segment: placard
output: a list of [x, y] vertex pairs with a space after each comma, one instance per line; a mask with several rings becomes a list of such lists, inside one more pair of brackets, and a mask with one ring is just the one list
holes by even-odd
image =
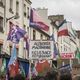
[[29, 52], [29, 59], [39, 59], [37, 60], [46, 59], [52, 59], [53, 57], [53, 49], [54, 49], [53, 45], [53, 41], [30, 41]]

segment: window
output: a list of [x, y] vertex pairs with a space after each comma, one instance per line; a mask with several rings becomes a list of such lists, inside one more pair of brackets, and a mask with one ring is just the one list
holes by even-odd
[[26, 49], [24, 47], [24, 53], [23, 56], [25, 60], [26, 58]]
[[19, 15], [19, 3], [20, 2], [16, 1], [16, 15]]
[[43, 35], [41, 33], [41, 40], [43, 40]]
[[26, 18], [26, 4], [24, 4], [24, 15]]
[[16, 50], [17, 56], [19, 53], [19, 49], [17, 47]]
[[10, 56], [12, 51], [12, 46], [10, 46], [9, 50], [10, 48]]
[[47, 38], [48, 41], [49, 39], [49, 37], [45, 37]]
[[0, 32], [3, 32], [3, 19], [4, 18], [0, 17]]
[[13, 13], [12, 9], [13, 11], [13, 0], [10, 0], [10, 7], [9, 11], [12, 13]]
[[26, 30], [26, 25], [24, 23], [24, 30]]
[[0, 6], [3, 7], [5, 7], [3, 5], [3, 1], [5, 0], [0, 0]]
[[29, 7], [27, 7], [27, 18], [29, 18]]
[[64, 44], [64, 46], [64, 52], [66, 49]]
[[29, 27], [27, 27], [27, 32], [29, 36]]
[[36, 32], [37, 31], [33, 30], [33, 40], [37, 39], [36, 38]]
[[0, 45], [0, 55], [2, 53], [2, 49], [3, 45], [1, 43]]

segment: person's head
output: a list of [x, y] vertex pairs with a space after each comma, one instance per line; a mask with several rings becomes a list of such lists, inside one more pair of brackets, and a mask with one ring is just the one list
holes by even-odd
[[30, 80], [39, 80], [40, 76], [35, 76], [37, 77], [34, 77]]
[[49, 72], [48, 72], [46, 76], [45, 75], [46, 80], [57, 80], [58, 73], [54, 70], [53, 70]]
[[67, 74], [69, 73], [65, 74], [61, 74], [60, 76], [60, 80], [72, 80], [72, 78], [71, 74]]

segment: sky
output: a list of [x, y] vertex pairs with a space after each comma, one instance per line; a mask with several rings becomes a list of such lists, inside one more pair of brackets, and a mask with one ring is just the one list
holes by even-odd
[[72, 22], [72, 27], [77, 30], [80, 30], [80, 0], [31, 0], [32, 4], [31, 6], [34, 8], [48, 8], [48, 15], [60, 15], [58, 14], [63, 15], [64, 15], [64, 18], [68, 21]]

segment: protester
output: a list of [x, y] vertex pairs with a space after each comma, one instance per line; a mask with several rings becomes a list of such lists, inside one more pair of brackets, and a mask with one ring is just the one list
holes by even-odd
[[58, 73], [55, 69], [54, 71], [51, 67], [51, 70], [48, 72], [47, 73], [45, 77], [45, 80], [57, 80]]
[[10, 77], [9, 80], [27, 80], [20, 74], [18, 75], [17, 75], [14, 77]]
[[60, 80], [72, 80], [72, 78], [71, 74], [67, 73], [65, 74], [60, 74]]

